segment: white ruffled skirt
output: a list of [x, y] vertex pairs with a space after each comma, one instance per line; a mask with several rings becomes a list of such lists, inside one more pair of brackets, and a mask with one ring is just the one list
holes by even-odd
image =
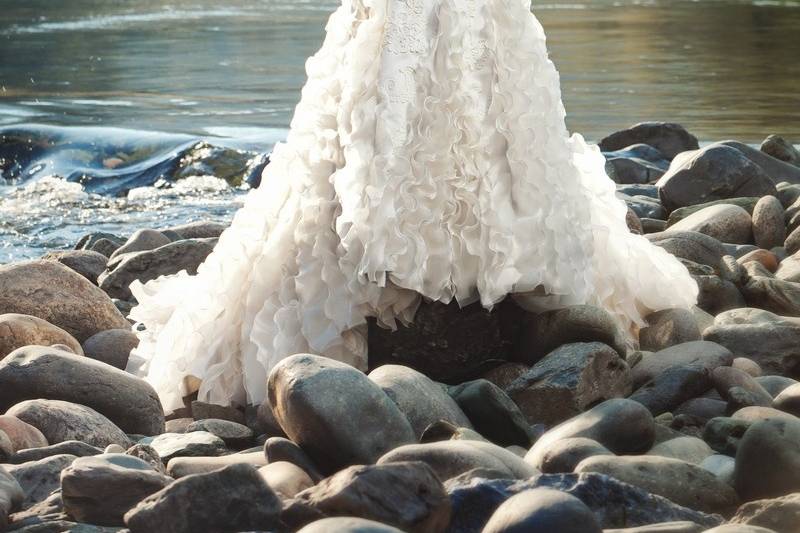
[[362, 368], [366, 366], [365, 317], [374, 316], [385, 327], [411, 321], [421, 296], [440, 301], [480, 302], [488, 308], [512, 292], [533, 308], [549, 308], [588, 303], [608, 309], [626, 329], [643, 323], [643, 316], [658, 309], [693, 306], [699, 290], [684, 266], [672, 256], [626, 228], [626, 205], [615, 197], [615, 184], [605, 175], [605, 160], [597, 147], [567, 133], [557, 71], [547, 55], [544, 33], [525, 0], [345, 0], [329, 21], [324, 45], [307, 63], [308, 78], [286, 142], [276, 146], [259, 188], [252, 191], [213, 251], [193, 277], [183, 272], [130, 286], [138, 304], [129, 315], [144, 327], [128, 369], [145, 376], [157, 389], [167, 412], [182, 406], [182, 397], [197, 390], [200, 400], [222, 404], [263, 402], [268, 372], [281, 359], [298, 352], [320, 353]]

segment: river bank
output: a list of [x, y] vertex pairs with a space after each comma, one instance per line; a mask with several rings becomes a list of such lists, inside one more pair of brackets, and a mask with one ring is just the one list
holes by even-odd
[[[184, 269], [195, 272], [227, 225], [226, 217], [179, 225], [160, 218], [139, 231], [89, 231], [69, 246], [57, 246], [41, 256], [0, 266], [0, 411], [0, 523], [13, 531], [162, 531], [445, 532], [558, 531], [795, 532], [800, 504], [800, 183], [800, 153], [786, 140], [771, 135], [758, 148], [731, 140], [699, 146], [696, 137], [678, 124], [644, 123], [610, 134], [599, 142], [620, 196], [629, 206], [629, 227], [681, 259], [701, 288], [697, 307], [653, 312], [640, 332], [638, 349], [630, 349], [613, 318], [602, 309], [582, 305], [538, 314], [526, 313], [507, 299], [490, 313], [475, 305], [459, 310], [455, 304], [423, 303], [412, 325], [393, 332], [369, 324], [369, 374], [322, 357], [300, 354], [286, 359], [269, 373], [269, 400], [261, 405], [216, 406], [187, 395], [184, 408], [165, 414], [150, 384], [124, 371], [137, 339], [125, 317], [133, 304], [128, 284]], [[180, 175], [195, 162], [215, 169], [214, 153], [239, 170], [213, 180], [240, 189], [258, 157], [188, 143], [174, 158], [147, 158], [172, 172], [157, 189], [171, 190], [194, 178]], [[126, 156], [124, 151], [97, 150], [81, 167], [102, 173], [59, 183], [74, 188], [77, 207], [94, 180], [122, 184], [124, 197], [101, 196], [109, 202], [125, 200], [154, 174], [144, 165], [126, 164], [125, 180], [114, 180], [104, 160]], [[37, 158], [16, 146], [17, 175], [33, 193], [54, 179], [36, 175]]]

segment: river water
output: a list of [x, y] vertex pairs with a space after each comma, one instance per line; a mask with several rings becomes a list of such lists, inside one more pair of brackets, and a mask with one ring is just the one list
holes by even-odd
[[[138, 227], [170, 225], [197, 219], [228, 219], [241, 200], [246, 174], [258, 170], [259, 157], [284, 136], [304, 78], [304, 62], [320, 45], [327, 17], [339, 2], [328, 0], [176, 0], [168, 3], [158, 0], [0, 0], [0, 175], [7, 183], [0, 186], [0, 263], [39, 255], [48, 248], [70, 246], [81, 234], [98, 229], [125, 234]], [[800, 1], [671, 0], [588, 0], [562, 3], [534, 2], [534, 11], [546, 29], [552, 57], [560, 69], [569, 128], [593, 140], [641, 120], [668, 120], [682, 123], [703, 141], [732, 138], [755, 144], [772, 132], [800, 142]]]

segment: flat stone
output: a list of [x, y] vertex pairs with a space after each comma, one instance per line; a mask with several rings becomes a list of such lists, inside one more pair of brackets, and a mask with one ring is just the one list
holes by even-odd
[[283, 499], [288, 499], [293, 498], [299, 493], [315, 485], [315, 483], [304, 470], [292, 463], [284, 461], [279, 461], [259, 467], [259, 473], [271, 489]]
[[0, 360], [18, 348], [31, 345], [50, 346], [56, 344], [62, 344], [68, 346], [75, 354], [83, 355], [80, 343], [66, 331], [43, 320], [34, 316], [12, 313], [0, 315]]
[[5, 414], [12, 415], [37, 428], [51, 444], [57, 444], [62, 442], [79, 440], [102, 449], [108, 445], [116, 443], [126, 447], [130, 445], [130, 440], [126, 434], [110, 420], [101, 414], [86, 406], [74, 403], [58, 400], [28, 400], [15, 405]]
[[125, 514], [125, 523], [132, 533], [151, 533], [155, 531], [172, 531], [177, 532], [273, 530], [278, 524], [281, 507], [280, 499], [269, 488], [253, 466], [237, 464], [210, 473], [190, 475], [176, 481], [160, 491], [149, 496]]
[[14, 313], [34, 316], [62, 329], [81, 342], [97, 332], [109, 329], [129, 327], [129, 324], [105, 293], [82, 276], [65, 266], [53, 261], [26, 261], [0, 266], [0, 314]]
[[626, 396], [632, 389], [630, 370], [627, 364], [612, 347], [599, 342], [563, 344], [532, 366], [529, 371], [508, 386], [505, 390], [519, 407], [530, 424], [542, 423], [550, 427], [582, 412], [591, 405], [613, 398]]
[[204, 419], [189, 424], [186, 428], [186, 433], [197, 431], [205, 431], [217, 436], [224, 441], [225, 445], [235, 449], [245, 448], [254, 442], [254, 434], [252, 430], [244, 425], [226, 420], [216, 419]]
[[259, 452], [238, 453], [219, 456], [184, 456], [174, 457], [170, 459], [167, 465], [166, 472], [174, 478], [181, 478], [188, 475], [212, 472], [223, 468], [232, 464], [249, 464], [257, 468], [268, 464], [267, 460], [263, 453]]
[[96, 455], [102, 454], [104, 450], [81, 441], [74, 440], [70, 440], [47, 446], [20, 450], [13, 455], [8, 460], [8, 464], [20, 464], [28, 462], [35, 461], [56, 455], [60, 455], [65, 454], [77, 457]]
[[124, 371], [101, 362], [67, 352], [46, 347], [29, 346], [15, 350], [0, 362], [0, 380], [4, 384], [0, 391], [0, 409], [5, 409], [24, 400], [42, 398], [66, 401], [85, 405], [99, 412], [113, 421], [122, 429], [130, 433], [150, 435], [164, 432], [164, 414], [157, 394], [149, 383]]
[[77, 458], [61, 474], [61, 489], [63, 506], [68, 515], [80, 522], [111, 526], [124, 524], [123, 516], [141, 500], [169, 485], [173, 479], [152, 469], [148, 463], [138, 458], [122, 454], [104, 454], [96, 456]]
[[429, 425], [442, 420], [446, 421], [461, 427], [473, 428], [470, 421], [456, 403], [441, 385], [434, 382], [421, 373], [411, 368], [399, 365], [383, 365], [371, 371], [368, 377], [381, 388], [407, 418], [418, 439]]
[[159, 455], [165, 463], [174, 457], [216, 456], [225, 451], [225, 444], [223, 440], [215, 435], [206, 431], [194, 431], [186, 434], [173, 434], [167, 433], [142, 439], [139, 443], [151, 446]]
[[[283, 360], [271, 370], [268, 381], [269, 401], [282, 428], [324, 471], [331, 472], [353, 463], [371, 464], [384, 453], [401, 445], [415, 441], [415, 434], [407, 419], [382, 389], [365, 375], [349, 365], [323, 357], [305, 354], [297, 354]], [[345, 403], [340, 398], [348, 398]]]
[[385, 464], [349, 467], [297, 495], [297, 499], [329, 516], [347, 516], [369, 519], [397, 527], [409, 532], [444, 532], [450, 520], [450, 502], [443, 486], [432, 469], [425, 462], [393, 462]]

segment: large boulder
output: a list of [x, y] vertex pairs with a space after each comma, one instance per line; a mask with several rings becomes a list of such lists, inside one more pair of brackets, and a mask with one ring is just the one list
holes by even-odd
[[746, 501], [758, 499], [778, 497], [792, 492], [800, 492], [800, 419], [793, 417], [776, 417], [758, 421], [750, 425], [738, 445], [734, 475], [736, 489], [741, 498]]
[[669, 227], [666, 231], [690, 231], [705, 234], [725, 243], [748, 244], [753, 242], [753, 222], [747, 211], [741, 207], [730, 204], [717, 204], [702, 209], [690, 215]]
[[370, 369], [387, 364], [398, 364], [414, 368], [434, 380], [450, 384], [456, 384], [480, 377], [482, 373], [510, 359], [512, 355], [515, 338], [525, 312], [516, 305], [511, 298], [506, 298], [495, 306], [490, 313], [477, 302], [462, 308], [454, 301], [449, 304], [438, 302], [421, 302], [415, 314], [413, 323], [407, 326], [399, 325], [395, 331], [380, 327], [374, 319], [368, 319], [368, 347]]
[[646, 408], [637, 402], [626, 399], [610, 399], [562, 423], [544, 434], [534, 445], [525, 456], [525, 461], [536, 468], [541, 468], [546, 453], [554, 441], [574, 437], [585, 437], [595, 440], [614, 453], [621, 454], [644, 452], [652, 446], [655, 436], [655, 423], [651, 414]]
[[11, 313], [0, 315], [0, 360], [19, 347], [33, 345], [50, 346], [56, 344], [61, 344], [67, 346], [78, 355], [83, 354], [81, 346], [75, 338], [66, 331], [43, 320], [34, 316]]
[[152, 250], [126, 253], [115, 257], [113, 261], [109, 262], [107, 270], [98, 279], [99, 287], [112, 297], [127, 300], [131, 299], [130, 285], [134, 280], [144, 283], [160, 276], [173, 274], [185, 269], [190, 274], [196, 274], [198, 267], [212, 251], [216, 243], [216, 239], [189, 239], [169, 243]]
[[673, 160], [669, 170], [657, 182], [660, 198], [664, 206], [669, 210], [713, 200], [735, 197], [777, 195], [777, 190], [768, 173], [739, 150], [731, 146], [716, 143], [701, 149], [683, 154]]
[[399, 365], [385, 365], [377, 368], [369, 373], [369, 378], [381, 388], [407, 418], [418, 439], [429, 425], [442, 420], [449, 422], [460, 427], [473, 427], [463, 412], [441, 385], [434, 382], [423, 374], [411, 368]]
[[79, 522], [110, 526], [123, 525], [124, 514], [146, 497], [164, 488], [172, 482], [172, 478], [156, 471], [146, 462], [138, 458], [122, 454], [105, 454], [97, 456], [77, 458], [61, 472], [61, 495], [65, 512]]
[[595, 472], [605, 474], [632, 485], [640, 487], [653, 494], [660, 495], [680, 505], [705, 512], [727, 514], [737, 506], [737, 496], [732, 487], [720, 481], [711, 473], [697, 465], [681, 460], [664, 457], [646, 456], [593, 456], [582, 461], [575, 469], [575, 473]]
[[331, 472], [352, 464], [367, 464], [375, 462], [384, 453], [398, 446], [416, 441], [414, 432], [407, 419], [381, 388], [361, 372], [346, 364], [324, 357], [306, 354], [297, 354], [283, 360], [271, 370], [268, 381], [269, 401], [282, 428], [291, 439], [302, 447], [322, 469]]
[[105, 293], [82, 276], [62, 264], [51, 261], [27, 261], [0, 266], [0, 314], [11, 313], [30, 315], [37, 317], [61, 328], [81, 342], [97, 332], [109, 329], [129, 327], [129, 324]]
[[220, 531], [271, 531], [277, 527], [281, 508], [281, 501], [267, 485], [252, 465], [236, 464], [210, 473], [189, 475], [178, 480], [144, 499], [135, 507], [125, 514], [125, 523], [132, 533], [151, 533], [156, 531], [166, 533], [214, 533]]
[[90, 408], [82, 405], [58, 400], [48, 400], [38, 399], [24, 401], [12, 407], [6, 414], [14, 416], [36, 428], [43, 434], [49, 443], [54, 444], [75, 440], [79, 440], [97, 447], [103, 448], [111, 444], [118, 444], [128, 448], [130, 441], [124, 432], [106, 417]]
[[147, 382], [124, 371], [101, 362], [53, 348], [30, 346], [16, 350], [0, 362], [0, 409], [5, 409], [24, 400], [41, 398], [68, 401], [88, 406], [106, 416], [126, 432], [147, 435], [159, 434], [165, 431], [163, 411], [157, 393]]
[[533, 365], [528, 372], [510, 384], [505, 390], [515, 402], [531, 424], [542, 423], [550, 427], [584, 411], [587, 407], [611, 398], [623, 397], [629, 394], [632, 387], [629, 366], [616, 350], [600, 342], [564, 344]]
[[395, 526], [409, 532], [432, 533], [445, 531], [450, 521], [450, 501], [441, 482], [431, 468], [423, 462], [399, 462], [380, 465], [353, 466], [341, 471], [299, 494], [297, 499], [328, 516], [346, 516], [364, 518]]
[[578, 498], [564, 492], [551, 489], [540, 488], [523, 491], [513, 496], [500, 505], [490, 518], [482, 533], [548, 533], [556, 531], [563, 533], [602, 533], [602, 530], [591, 510]]
[[635, 144], [642, 143], [655, 148], [666, 158], [671, 160], [678, 154], [685, 151], [698, 149], [699, 145], [696, 137], [688, 132], [684, 127], [677, 123], [659, 122], [652, 122], [638, 123], [626, 129], [615, 132], [602, 139], [599, 144], [600, 149], [604, 152], [616, 151]]

